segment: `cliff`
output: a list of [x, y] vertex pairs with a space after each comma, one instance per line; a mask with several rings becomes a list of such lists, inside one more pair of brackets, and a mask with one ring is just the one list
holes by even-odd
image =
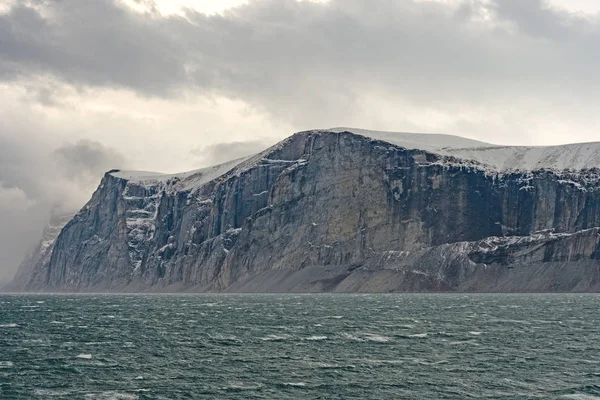
[[255, 156], [196, 171], [174, 175], [113, 171], [106, 174], [88, 204], [67, 223], [57, 238], [48, 257], [27, 273], [21, 287], [30, 291], [244, 291], [280, 292], [497, 291], [598, 291], [600, 287], [600, 147], [593, 143], [550, 148], [508, 148], [440, 135], [397, 134], [339, 130], [301, 132]]

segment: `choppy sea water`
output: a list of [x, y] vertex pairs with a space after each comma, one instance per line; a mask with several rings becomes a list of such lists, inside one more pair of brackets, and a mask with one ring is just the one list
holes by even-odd
[[600, 399], [600, 295], [412, 295], [0, 295], [0, 399], [470, 399]]

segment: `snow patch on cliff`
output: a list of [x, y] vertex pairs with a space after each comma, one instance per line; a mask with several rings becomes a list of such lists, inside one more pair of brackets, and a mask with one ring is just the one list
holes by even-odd
[[600, 228], [594, 227], [570, 233], [556, 233], [551, 230], [546, 230], [532, 233], [531, 235], [525, 236], [511, 236], [501, 237], [491, 236], [473, 243], [477, 246], [477, 250], [484, 253], [497, 251], [500, 247], [507, 247], [521, 245], [528, 245], [534, 243], [553, 241], [563, 239], [580, 235], [595, 231], [596, 231]]

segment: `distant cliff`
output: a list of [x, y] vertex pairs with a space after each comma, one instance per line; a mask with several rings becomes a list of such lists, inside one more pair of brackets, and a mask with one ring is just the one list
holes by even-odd
[[43, 272], [48, 266], [55, 242], [62, 229], [72, 218], [74, 214], [64, 213], [53, 213], [49, 223], [43, 230], [41, 239], [29, 252], [21, 264], [14, 279], [6, 286], [2, 290], [19, 291], [24, 290], [30, 287], [43, 287], [44, 283], [34, 281], [44, 276]]
[[506, 148], [440, 135], [352, 133], [341, 129], [334, 131], [310, 131], [298, 133], [256, 156], [176, 176], [113, 171], [106, 174], [88, 204], [65, 225], [46, 257], [34, 264], [26, 262], [19, 273], [21, 289], [32, 291], [184, 291], [321, 292], [458, 291], [600, 291], [600, 146], [593, 144], [546, 148]]

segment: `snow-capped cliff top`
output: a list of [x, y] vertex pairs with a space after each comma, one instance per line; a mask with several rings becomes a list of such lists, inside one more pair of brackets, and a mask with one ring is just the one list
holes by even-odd
[[119, 170], [110, 173], [112, 176], [134, 182], [148, 184], [161, 183], [165, 183], [171, 180], [176, 180], [182, 184], [183, 188], [192, 187], [198, 187], [215, 179], [229, 171], [236, 166], [248, 159], [248, 157], [233, 160], [214, 166], [207, 167], [186, 172], [173, 174], [167, 174], [144, 171], [123, 171]]
[[467, 160], [473, 160], [486, 165], [498, 171], [509, 171], [513, 170], [528, 171], [543, 169], [561, 170], [579, 170], [593, 168], [600, 168], [600, 142], [578, 143], [553, 146], [500, 146], [452, 135], [403, 133], [388, 132], [349, 128], [335, 128], [327, 131], [336, 132], [346, 131], [412, 149], [419, 149]]
[[363, 129], [342, 127], [324, 130], [330, 132], [349, 132], [398, 145], [406, 148], [426, 150], [435, 152], [444, 148], [464, 148], [487, 147], [493, 147], [493, 144], [488, 143], [453, 135], [439, 134], [412, 133], [398, 132], [378, 131]]
[[109, 174], [115, 177], [127, 180], [135, 180], [156, 179], [162, 179], [168, 175], [163, 173], [147, 171], [138, 171], [120, 170], [115, 171], [111, 171]]
[[502, 146], [474, 148], [450, 149], [444, 149], [443, 154], [465, 159], [471, 159], [491, 166], [500, 171], [508, 171], [513, 170], [530, 171], [542, 169], [548, 169], [560, 171], [567, 170], [578, 170], [594, 168], [600, 168], [600, 141], [590, 143], [580, 143], [555, 146]]
[[[490, 169], [501, 172], [518, 170], [529, 171], [541, 169], [564, 170], [579, 170], [593, 168], [600, 168], [600, 142], [570, 144], [555, 146], [501, 146], [452, 135], [438, 134], [408, 133], [378, 131], [341, 127], [314, 131], [313, 132], [331, 133], [348, 132], [411, 149], [419, 149], [446, 156], [475, 161]], [[242, 168], [251, 166], [268, 153], [269, 149], [259, 154], [238, 159], [214, 166], [176, 174], [165, 174], [143, 171], [121, 171], [111, 172], [112, 176], [143, 184], [165, 183], [175, 178], [183, 188], [198, 187], [238, 167]], [[274, 146], [281, 146], [285, 141]]]

